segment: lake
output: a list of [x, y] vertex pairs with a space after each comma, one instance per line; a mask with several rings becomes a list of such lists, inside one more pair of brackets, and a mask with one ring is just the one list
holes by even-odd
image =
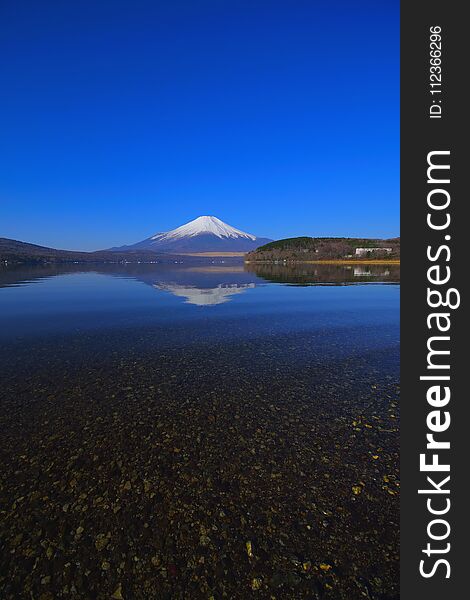
[[390, 599], [399, 597], [399, 265], [252, 265], [215, 263], [211, 264], [26, 266], [0, 269], [0, 363], [2, 367], [0, 439], [0, 586], [6, 598], [241, 598], [273, 598]]

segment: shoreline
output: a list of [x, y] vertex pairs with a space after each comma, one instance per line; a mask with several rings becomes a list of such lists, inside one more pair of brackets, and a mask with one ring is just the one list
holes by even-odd
[[277, 265], [307, 264], [342, 265], [400, 265], [400, 260], [397, 259], [385, 260], [376, 259], [378, 260], [342, 260], [340, 259], [336, 260], [318, 260], [317, 261], [309, 260], [302, 261], [298, 260], [280, 260], [276, 261], [270, 260], [258, 260], [254, 261], [244, 260], [245, 264], [277, 264]]

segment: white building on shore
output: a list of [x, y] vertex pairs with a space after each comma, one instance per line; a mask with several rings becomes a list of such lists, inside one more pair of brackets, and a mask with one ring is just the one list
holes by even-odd
[[383, 248], [378, 247], [380, 248], [356, 248], [355, 252], [356, 256], [364, 256], [368, 254], [371, 254], [379, 252], [386, 253], [388, 254], [392, 252], [392, 248]]

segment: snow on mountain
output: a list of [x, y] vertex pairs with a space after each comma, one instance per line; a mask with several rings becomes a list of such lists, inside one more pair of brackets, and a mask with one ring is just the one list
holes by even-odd
[[245, 238], [253, 241], [256, 240], [256, 236], [249, 234], [230, 226], [214, 216], [200, 216], [192, 221], [175, 229], [165, 233], [158, 233], [151, 237], [152, 240], [157, 240], [161, 241], [189, 237], [193, 237], [204, 234], [212, 234], [220, 238]]
[[248, 252], [272, 240], [265, 238], [259, 238], [252, 234], [244, 232], [229, 225], [214, 216], [201, 216], [171, 231], [157, 233], [141, 242], [128, 246], [114, 248], [110, 250], [119, 251], [152, 250], [156, 252], [165, 252], [179, 254], [213, 252]]

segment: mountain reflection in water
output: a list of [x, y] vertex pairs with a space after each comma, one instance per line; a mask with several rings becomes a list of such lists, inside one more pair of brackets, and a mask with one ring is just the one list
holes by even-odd
[[[171, 273], [180, 275], [175, 281], [160, 279], [152, 284], [154, 288], [185, 298], [185, 303], [203, 306], [210, 306], [230, 301], [234, 295], [242, 293], [266, 282], [281, 283], [295, 285], [342, 285], [355, 284], [363, 282], [382, 282], [398, 283], [400, 279], [400, 269], [399, 265], [293, 265], [259, 265], [247, 264], [242, 267], [202, 267], [177, 270], [173, 269]], [[249, 280], [250, 274], [256, 276], [253, 281]]]
[[172, 293], [176, 296], [186, 298], [185, 303], [203, 306], [215, 305], [230, 301], [233, 295], [245, 292], [248, 289], [255, 287], [255, 283], [241, 284], [220, 284], [214, 288], [200, 288], [168, 283], [155, 283], [154, 287], [160, 290]]
[[395, 264], [389, 265], [370, 265], [274, 264], [255, 264], [251, 263], [218, 266], [204, 264], [199, 266], [175, 265], [135, 264], [60, 265], [26, 266], [2, 269], [0, 273], [0, 287], [13, 287], [22, 286], [59, 276], [88, 273], [135, 280], [150, 286], [154, 289], [185, 299], [185, 303], [201, 306], [212, 306], [229, 302], [236, 296], [268, 282], [301, 286], [322, 285], [351, 285], [361, 283], [400, 283], [400, 266]]

